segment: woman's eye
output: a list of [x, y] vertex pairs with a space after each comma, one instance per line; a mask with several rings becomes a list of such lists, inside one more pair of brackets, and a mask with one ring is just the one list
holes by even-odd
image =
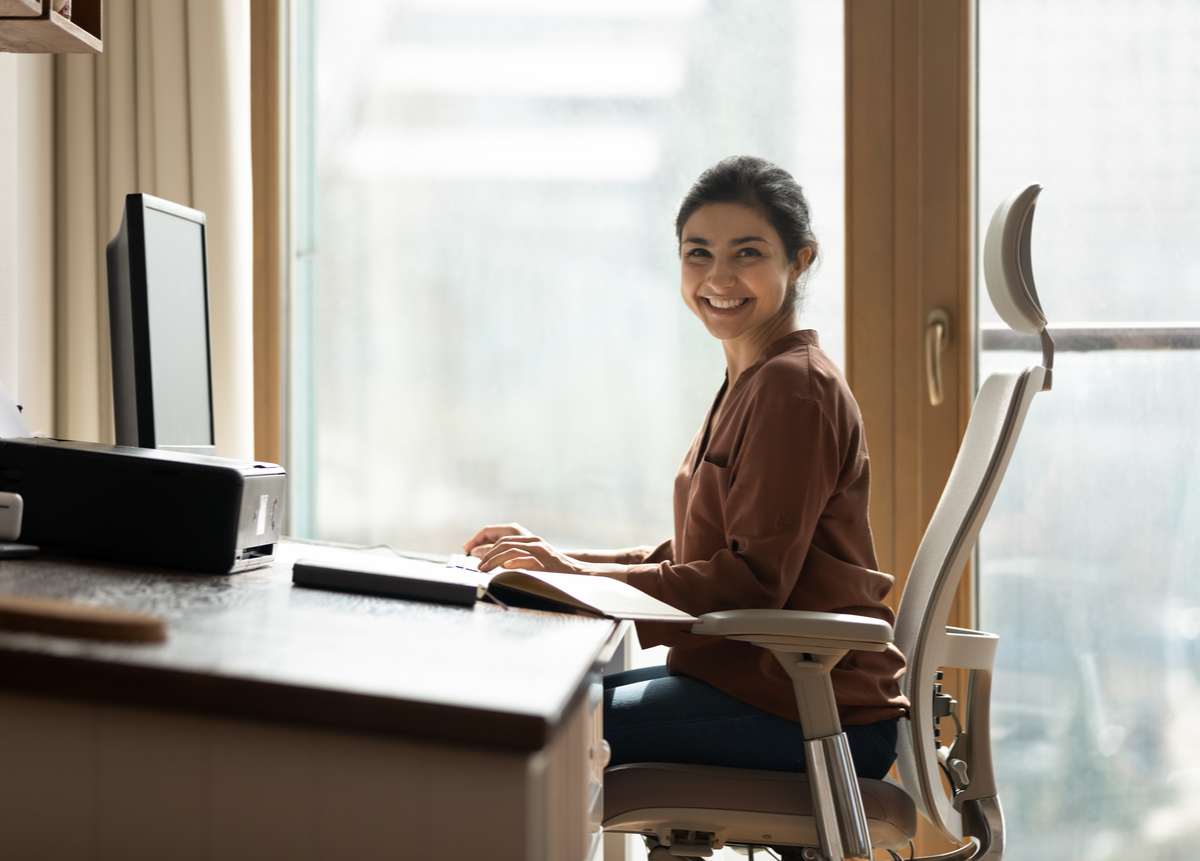
[[709, 250], [702, 248], [693, 248], [686, 252], [685, 257], [690, 258], [706, 258], [711, 256]]
[[743, 257], [762, 256], [761, 252], [757, 248], [747, 247], [739, 250], [738, 255]]

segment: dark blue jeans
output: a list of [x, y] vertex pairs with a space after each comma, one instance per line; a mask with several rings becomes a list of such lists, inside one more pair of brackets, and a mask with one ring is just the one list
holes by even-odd
[[[604, 734], [612, 749], [611, 765], [639, 762], [668, 762], [794, 772], [806, 771], [801, 725], [763, 711], [696, 679], [683, 675], [669, 676], [664, 665], [616, 673], [604, 678]], [[868, 725], [844, 727], [858, 776], [879, 779], [885, 776], [896, 757], [897, 721], [888, 720]]]

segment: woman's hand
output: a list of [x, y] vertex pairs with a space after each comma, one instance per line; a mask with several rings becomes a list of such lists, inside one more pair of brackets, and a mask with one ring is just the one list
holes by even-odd
[[627, 566], [610, 563], [585, 562], [568, 555], [516, 524], [487, 526], [463, 546], [464, 550], [480, 559], [479, 570], [485, 572], [497, 569], [515, 569], [604, 576], [625, 581]]
[[511, 523], [507, 524], [486, 526], [462, 546], [463, 552], [481, 559], [485, 557], [498, 539], [510, 536], [532, 536], [531, 532], [518, 524]]
[[516, 534], [498, 537], [482, 557], [479, 566], [480, 571], [489, 571], [502, 568], [582, 574], [591, 574], [594, 566], [574, 559], [559, 551], [539, 537], [527, 534]]

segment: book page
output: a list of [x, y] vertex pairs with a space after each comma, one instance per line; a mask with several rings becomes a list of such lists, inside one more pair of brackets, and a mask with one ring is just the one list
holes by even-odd
[[608, 577], [518, 570], [508, 570], [495, 575], [490, 582], [605, 616], [632, 620], [690, 622], [695, 618], [627, 584]]

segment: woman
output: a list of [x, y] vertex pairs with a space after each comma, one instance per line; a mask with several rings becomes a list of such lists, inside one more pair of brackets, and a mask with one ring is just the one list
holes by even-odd
[[[816, 332], [800, 328], [796, 314], [800, 280], [818, 252], [805, 197], [790, 174], [762, 158], [729, 157], [704, 172], [683, 200], [676, 220], [683, 300], [724, 348], [728, 374], [675, 479], [675, 537], [659, 545], [618, 551], [560, 551], [516, 524], [484, 527], [463, 549], [481, 558], [481, 571], [503, 566], [614, 577], [693, 615], [726, 609], [775, 608], [851, 613], [895, 621], [884, 601], [894, 578], [878, 572], [868, 520], [869, 466], [860, 411], [839, 370], [819, 348]], [[803, 737], [791, 682], [770, 652], [747, 643], [691, 634], [686, 626], [638, 623], [641, 645], [671, 645], [667, 666], [618, 673], [606, 679], [604, 726], [616, 764], [649, 760], [803, 772]], [[831, 672], [836, 700], [860, 776], [882, 778], [894, 760], [898, 718], [908, 706], [896, 683], [904, 668], [904, 657], [892, 646], [884, 653], [852, 652]]]

